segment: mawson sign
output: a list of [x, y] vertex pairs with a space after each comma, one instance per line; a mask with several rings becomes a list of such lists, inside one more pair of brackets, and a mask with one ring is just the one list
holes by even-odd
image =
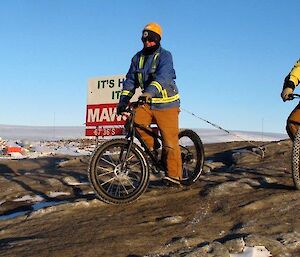
[[[86, 136], [111, 136], [123, 134], [123, 130], [126, 118], [125, 116], [118, 116], [116, 113], [116, 107], [119, 101], [123, 83], [125, 79], [125, 75], [113, 75], [115, 76], [99, 77], [89, 79], [88, 84], [87, 100], [86, 117]], [[137, 89], [135, 94], [132, 99], [132, 101], [136, 101], [138, 97], [141, 93], [140, 89]]]

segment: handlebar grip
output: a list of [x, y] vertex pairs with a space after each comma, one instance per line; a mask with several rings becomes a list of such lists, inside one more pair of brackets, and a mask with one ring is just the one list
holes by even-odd
[[293, 100], [295, 98], [294, 94], [289, 94], [287, 100]]
[[150, 98], [146, 96], [140, 96], [138, 100], [138, 104], [141, 105], [147, 104], [151, 104], [151, 98]]
[[147, 100], [147, 97], [145, 96], [140, 96], [138, 100], [138, 104], [146, 104]]

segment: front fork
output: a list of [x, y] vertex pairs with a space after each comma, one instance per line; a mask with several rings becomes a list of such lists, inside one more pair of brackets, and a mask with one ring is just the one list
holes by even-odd
[[[130, 157], [130, 154], [133, 143], [134, 137], [134, 130], [133, 130], [129, 132], [126, 137], [127, 141], [127, 143], [126, 147], [121, 149], [120, 151], [119, 160], [120, 166], [120, 170], [124, 172], [127, 176], [127, 174], [128, 172], [126, 168], [128, 158]], [[124, 171], [125, 171], [127, 172], [125, 173]], [[125, 151], [125, 155], [124, 153]]]

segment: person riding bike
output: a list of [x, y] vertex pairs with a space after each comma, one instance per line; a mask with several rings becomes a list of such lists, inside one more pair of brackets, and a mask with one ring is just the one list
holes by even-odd
[[[180, 97], [178, 91], [175, 81], [176, 77], [171, 53], [160, 46], [162, 34], [162, 29], [160, 25], [156, 23], [149, 23], [143, 29], [141, 39], [143, 43], [143, 49], [135, 54], [131, 61], [131, 65], [124, 81], [118, 106], [117, 107], [117, 114], [120, 115], [125, 111], [130, 99], [134, 95], [136, 88], [141, 87], [142, 93], [138, 100], [144, 103], [136, 107], [135, 122], [145, 127], [149, 127], [152, 122], [156, 123], [163, 138], [163, 153], [166, 164], [167, 173], [164, 179], [170, 183], [176, 184], [180, 184], [182, 177], [182, 164], [178, 138], [179, 128]], [[141, 129], [137, 129], [151, 151], [156, 151], [154, 138]]]
[[[294, 66], [290, 72], [285, 78], [282, 93], [281, 91], [281, 96], [284, 102], [288, 100], [290, 100], [290, 95], [294, 93], [293, 92], [296, 86], [298, 86], [300, 81], [300, 58], [295, 64]], [[287, 120], [286, 130], [291, 140], [294, 141], [298, 128], [300, 124], [300, 102], [294, 109], [289, 116]]]

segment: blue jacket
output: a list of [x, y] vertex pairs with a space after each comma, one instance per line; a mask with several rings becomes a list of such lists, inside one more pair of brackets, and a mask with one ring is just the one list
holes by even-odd
[[140, 51], [132, 58], [131, 65], [124, 81], [119, 103], [128, 103], [132, 96], [134, 95], [136, 88], [141, 87], [143, 92], [147, 92], [151, 94], [152, 98], [151, 103], [151, 109], [163, 109], [175, 107], [180, 107], [180, 102], [178, 89], [175, 83], [176, 74], [173, 66], [173, 62], [171, 53], [160, 46], [153, 54], [147, 55], [143, 55], [143, 51]]

